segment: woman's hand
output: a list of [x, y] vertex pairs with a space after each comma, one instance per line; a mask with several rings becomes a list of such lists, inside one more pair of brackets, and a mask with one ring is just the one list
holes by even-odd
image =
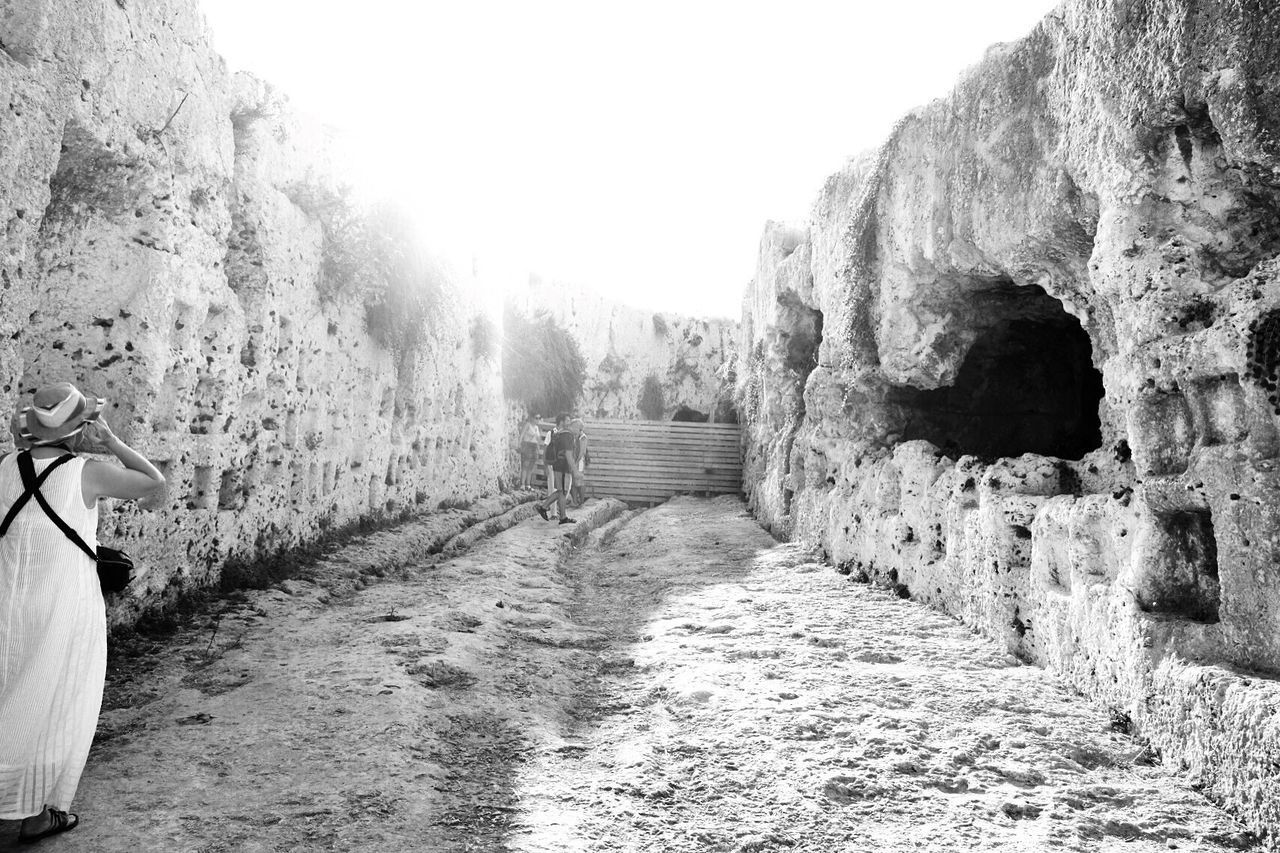
[[113, 452], [112, 445], [118, 443], [119, 439], [114, 433], [105, 419], [100, 417], [86, 424], [81, 435], [84, 443], [91, 452], [99, 450]]

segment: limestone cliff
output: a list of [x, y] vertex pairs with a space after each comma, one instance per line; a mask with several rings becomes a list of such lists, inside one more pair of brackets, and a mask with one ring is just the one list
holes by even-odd
[[[576, 340], [586, 361], [587, 372], [579, 411], [589, 417], [670, 419], [681, 407], [722, 420], [733, 415], [730, 388], [726, 381], [736, 347], [737, 324], [731, 321], [643, 311], [573, 286], [532, 277], [527, 287], [511, 295], [513, 306], [529, 316], [545, 311]], [[646, 401], [646, 385], [651, 389]]]
[[1255, 0], [1068, 0], [1020, 43], [993, 48], [948, 96], [906, 116], [880, 150], [855, 160], [826, 183], [805, 227], [769, 226], [745, 306], [738, 386], [741, 413], [749, 428], [748, 489], [754, 510], [774, 531], [819, 545], [842, 570], [943, 608], [999, 638], [1024, 659], [1051, 667], [1137, 725], [1167, 756], [1261, 829], [1280, 827], [1280, 723], [1274, 715], [1280, 666], [1280, 403], [1280, 88], [1280, 8]]
[[0, 218], [0, 299], [0, 404], [12, 406], [41, 383], [66, 378], [109, 400], [108, 418], [126, 440], [160, 464], [169, 479], [167, 494], [104, 514], [103, 539], [129, 549], [147, 573], [113, 610], [117, 622], [187, 587], [215, 583], [227, 557], [251, 560], [349, 522], [493, 490], [500, 467], [502, 407], [497, 359], [468, 334], [483, 311], [469, 295], [468, 283], [424, 261], [401, 271], [369, 266], [380, 256], [357, 242], [388, 238], [345, 207], [326, 157], [323, 135], [291, 117], [284, 100], [250, 77], [233, 77], [213, 49], [194, 0], [0, 0]]

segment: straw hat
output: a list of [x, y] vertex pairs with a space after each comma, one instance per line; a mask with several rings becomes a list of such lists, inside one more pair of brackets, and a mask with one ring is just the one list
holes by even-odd
[[58, 443], [79, 433], [84, 426], [99, 417], [106, 401], [101, 398], [84, 396], [72, 383], [63, 382], [44, 386], [37, 390], [30, 404], [16, 411], [12, 425], [15, 440], [37, 445]]

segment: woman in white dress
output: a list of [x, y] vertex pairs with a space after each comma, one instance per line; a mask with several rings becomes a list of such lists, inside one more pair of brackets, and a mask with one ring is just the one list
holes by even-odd
[[[106, 664], [105, 605], [94, 562], [55, 525], [34, 497], [17, 509], [0, 539], [0, 819], [23, 819], [18, 840], [26, 844], [74, 828], [80, 820], [68, 811], [84, 768], [100, 711]], [[5, 518], [25, 491], [18, 458], [28, 452], [37, 476], [49, 471], [39, 490], [51, 509], [95, 551], [99, 498], [131, 499], [144, 496], [165, 485], [164, 477], [153, 465], [119, 439], [100, 416], [104, 400], [86, 397], [69, 382], [42, 387], [13, 418], [15, 443], [22, 449], [0, 459], [0, 518]], [[68, 445], [111, 452], [125, 467], [70, 455]]]

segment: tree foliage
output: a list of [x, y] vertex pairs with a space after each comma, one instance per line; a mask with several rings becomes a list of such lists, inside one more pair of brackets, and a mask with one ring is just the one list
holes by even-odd
[[646, 419], [655, 420], [660, 420], [665, 417], [666, 405], [662, 385], [655, 375], [651, 374], [645, 377], [638, 403], [638, 407], [641, 413]]
[[507, 398], [519, 403], [532, 413], [547, 415], [573, 410], [582, 394], [586, 370], [586, 363], [576, 340], [546, 312], [539, 312], [531, 319], [508, 304], [504, 314], [503, 369], [504, 394]]

